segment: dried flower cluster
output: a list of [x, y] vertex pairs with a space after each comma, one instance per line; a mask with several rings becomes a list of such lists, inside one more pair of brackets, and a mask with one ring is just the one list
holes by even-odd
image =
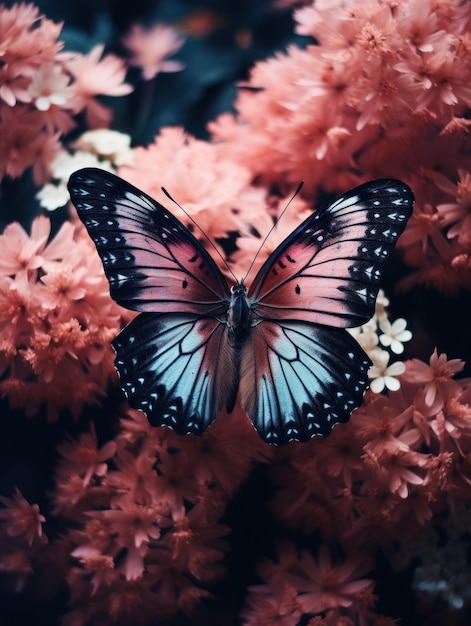
[[[305, 553], [300, 555], [284, 544], [279, 551], [279, 562], [262, 564], [260, 572], [265, 584], [251, 590], [244, 623], [248, 625], [267, 623], [283, 616], [285, 626], [296, 626], [300, 620], [325, 611], [325, 618], [314, 624], [356, 624], [393, 623], [388, 621], [376, 621], [372, 580], [357, 579], [371, 569], [371, 561], [379, 547], [392, 559], [396, 545], [402, 544], [406, 562], [420, 554], [430, 568], [416, 570], [416, 587], [424, 591], [431, 567], [445, 580], [447, 571], [459, 570], [462, 586], [469, 578], [463, 577], [470, 565], [464, 552], [459, 560], [444, 562], [451, 549], [429, 550], [430, 542], [423, 542], [424, 529], [435, 514], [447, 509], [464, 520], [468, 519], [467, 506], [471, 497], [471, 426], [470, 383], [452, 380], [464, 365], [461, 361], [433, 353], [429, 365], [414, 359], [407, 362], [400, 389], [380, 396], [368, 392], [364, 405], [355, 412], [347, 425], [335, 429], [327, 440], [314, 440], [304, 445], [294, 444], [284, 451], [278, 451], [269, 471], [278, 489], [272, 504], [273, 514], [287, 526], [309, 536], [319, 533], [325, 543], [321, 546], [317, 560]], [[449, 573], [447, 585], [435, 589], [452, 603], [459, 592], [459, 583]], [[463, 587], [459, 598], [462, 606], [469, 601], [469, 588]], [[331, 560], [327, 546], [337, 555], [336, 564]]]
[[[65, 626], [154, 624], [183, 612], [191, 619], [226, 574], [224, 559], [231, 547], [228, 506], [255, 466], [263, 472], [271, 488], [255, 497], [270, 509], [272, 550], [260, 562], [249, 583], [240, 617], [244, 625], [388, 626], [395, 621], [379, 613], [377, 598], [378, 553], [384, 567], [409, 568], [417, 594], [459, 611], [471, 605], [469, 558], [462, 546], [469, 538], [469, 505], [471, 501], [471, 382], [460, 377], [464, 363], [435, 350], [427, 363], [416, 358], [403, 361], [404, 344], [413, 338], [405, 319], [388, 317], [386, 296], [380, 291], [373, 320], [351, 332], [373, 361], [365, 403], [328, 438], [279, 448], [262, 444], [239, 405], [230, 416], [223, 413], [203, 437], [179, 437], [168, 429], [151, 427], [144, 415], [121, 405], [110, 342], [131, 315], [113, 303], [98, 254], [73, 215], [51, 236], [50, 219], [40, 215], [33, 222], [30, 235], [15, 222], [0, 235], [0, 396], [32, 419], [45, 407], [50, 422], [70, 410], [78, 430], [58, 444], [54, 478], [49, 496], [27, 502], [24, 486], [0, 499], [0, 570], [14, 580], [17, 592], [27, 593], [29, 583], [44, 574], [59, 596], [66, 587], [69, 605], [62, 610]], [[131, 135], [106, 129], [111, 114], [95, 96], [128, 94], [124, 62], [97, 45], [86, 55], [63, 53], [60, 28], [28, 3], [0, 8], [0, 177], [17, 177], [32, 167], [36, 182], [47, 182], [37, 194], [42, 207], [50, 212], [67, 204], [66, 182], [73, 171], [89, 165], [114, 171], [166, 205], [199, 237], [193, 223], [161, 193], [162, 183], [206, 233], [238, 276], [245, 275], [267, 232], [276, 224], [251, 270], [247, 283], [277, 244], [324, 198], [379, 175], [397, 177], [410, 184], [418, 202], [398, 248], [409, 270], [401, 284], [406, 291], [422, 283], [449, 294], [471, 286], [471, 178], [468, 130], [471, 95], [471, 4], [460, 0], [335, 0], [316, 0], [295, 11], [298, 34], [316, 38], [304, 50], [294, 46], [253, 68], [249, 82], [239, 88], [235, 114], [224, 114], [211, 124], [212, 140], [199, 140], [177, 127], [163, 128], [148, 146], [131, 148]], [[185, 72], [184, 64], [166, 58], [181, 48], [183, 42], [169, 27], [132, 25], [122, 40], [147, 87], [159, 72]], [[281, 219], [277, 220], [301, 178], [306, 184]], [[68, 139], [79, 113], [84, 114], [83, 134]], [[115, 394], [92, 416], [88, 406], [104, 399], [110, 386]], [[285, 540], [283, 528], [300, 543]]]
[[470, 12], [468, 3], [455, 0], [437, 3], [412, 0], [393, 2], [386, 0], [361, 0], [354, 2], [317, 2], [296, 11], [297, 33], [315, 38], [318, 45], [311, 44], [302, 50], [294, 46], [253, 68], [247, 89], [241, 90], [235, 104], [237, 115], [224, 114], [210, 126], [214, 139], [223, 142], [232, 158], [249, 166], [253, 173], [267, 183], [276, 183], [286, 190], [304, 178], [307, 190], [315, 197], [319, 188], [337, 192], [374, 177], [391, 176], [405, 181], [413, 188], [417, 200], [414, 216], [400, 244], [406, 262], [416, 269], [403, 282], [404, 289], [423, 282], [447, 293], [456, 293], [460, 287], [471, 288], [470, 242], [468, 236], [471, 192], [468, 112], [471, 102], [471, 65]]

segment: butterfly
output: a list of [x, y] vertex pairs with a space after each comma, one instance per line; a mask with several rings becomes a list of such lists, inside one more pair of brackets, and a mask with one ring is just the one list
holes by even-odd
[[73, 173], [68, 186], [71, 198], [100, 255], [114, 301], [125, 308], [141, 312], [113, 341], [115, 361], [122, 387], [132, 407], [144, 411], [152, 425], [165, 425], [180, 434], [202, 434], [225, 407], [232, 412], [237, 396], [255, 428], [265, 441], [276, 445], [328, 435], [335, 424], [347, 422], [352, 411], [360, 405], [368, 385], [369, 358], [345, 328], [359, 326], [372, 317], [383, 268], [411, 214], [414, 197], [407, 184], [391, 179], [379, 179], [359, 186], [309, 216], [269, 255], [249, 287], [241, 280], [230, 286], [211, 256], [192, 233], [161, 204], [112, 173], [90, 167]]

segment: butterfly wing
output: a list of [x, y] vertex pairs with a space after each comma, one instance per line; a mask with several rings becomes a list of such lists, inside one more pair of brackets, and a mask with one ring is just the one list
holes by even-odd
[[243, 406], [261, 437], [269, 443], [281, 445], [293, 440], [305, 441], [315, 436], [329, 435], [335, 423], [345, 423], [354, 409], [360, 405], [368, 383], [367, 372], [371, 362], [362, 349], [346, 330], [319, 326], [294, 320], [263, 321], [253, 328], [249, 339], [242, 349], [240, 392]]
[[214, 420], [225, 405], [233, 406], [237, 392], [238, 382], [236, 354], [227, 341], [227, 327], [216, 319], [190, 314], [169, 314], [141, 313], [112, 342], [117, 355], [115, 363], [119, 373], [122, 386], [132, 407], [144, 411], [152, 424], [158, 426], [167, 425], [180, 434], [201, 434]]
[[319, 210], [308, 218], [273, 252], [259, 271], [248, 294], [254, 304], [255, 314], [262, 319], [293, 319], [342, 328], [358, 326], [365, 322], [372, 316], [383, 266], [392, 251], [399, 236], [402, 232], [412, 211], [413, 195], [408, 186], [401, 182], [388, 179], [380, 179], [362, 185], [341, 196], [333, 203]]
[[229, 290], [225, 279], [213, 260], [197, 240], [182, 223], [160, 204], [141, 191], [111, 173], [95, 168], [86, 168], [74, 173], [71, 177], [68, 186], [72, 201], [96, 246], [110, 284], [111, 297], [119, 304], [128, 309], [151, 312], [190, 312], [202, 315], [216, 315], [224, 313], [228, 308]]

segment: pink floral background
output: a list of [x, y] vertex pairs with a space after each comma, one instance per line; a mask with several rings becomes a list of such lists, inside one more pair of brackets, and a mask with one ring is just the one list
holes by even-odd
[[[471, 4], [463, 0], [319, 0], [314, 3], [281, 0], [263, 3], [265, 20], [280, 19], [291, 27], [291, 44], [251, 58], [249, 75], [232, 82], [232, 104], [208, 116], [207, 134], [194, 135], [184, 122], [144, 126], [157, 100], [173, 99], [175, 109], [191, 90], [190, 79], [198, 58], [187, 50], [201, 50], [228, 32], [239, 58], [255, 49], [261, 33], [229, 13], [200, 7], [180, 19], [125, 23], [115, 46], [84, 38], [81, 52], [73, 49], [73, 30], [30, 3], [0, 4], [0, 218], [5, 227], [0, 237], [0, 384], [2, 433], [0, 471], [0, 623], [85, 625], [241, 624], [245, 626], [356, 626], [404, 624], [468, 624], [471, 602], [471, 385], [470, 381], [471, 193]], [[68, 200], [66, 184], [71, 173], [88, 165], [114, 171], [176, 211], [160, 190], [163, 184], [216, 244], [236, 275], [243, 275], [271, 226], [301, 179], [305, 185], [264, 246], [257, 264], [308, 214], [326, 200], [364, 181], [383, 176], [404, 180], [417, 197], [414, 212], [388, 268], [374, 319], [353, 334], [372, 358], [371, 387], [362, 406], [328, 438], [277, 448], [261, 442], [239, 406], [231, 415], [222, 414], [203, 437], [180, 437], [168, 429], [151, 427], [143, 414], [129, 409], [119, 389], [110, 342], [132, 315], [111, 301], [100, 259]], [[134, 127], [117, 124], [124, 107], [139, 113]], [[159, 120], [173, 120], [170, 105], [164, 104]], [[206, 78], [214, 68], [206, 58]]]

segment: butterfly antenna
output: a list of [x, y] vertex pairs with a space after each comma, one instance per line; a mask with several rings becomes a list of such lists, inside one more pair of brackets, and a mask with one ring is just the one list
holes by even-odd
[[256, 254], [251, 263], [249, 268], [241, 282], [243, 283], [249, 274], [258, 256], [272, 232], [288, 208], [292, 202], [299, 193], [303, 187], [304, 181], [301, 181], [298, 186], [294, 193], [286, 205], [276, 221], [269, 230], [262, 242]]
[[167, 197], [170, 200], [180, 208], [181, 210], [196, 227], [200, 231], [204, 237], [215, 251], [222, 261], [230, 273], [233, 277], [236, 283], [240, 282], [239, 281], [214, 243], [191, 215], [176, 201], [164, 187], [161, 187], [162, 191]]

